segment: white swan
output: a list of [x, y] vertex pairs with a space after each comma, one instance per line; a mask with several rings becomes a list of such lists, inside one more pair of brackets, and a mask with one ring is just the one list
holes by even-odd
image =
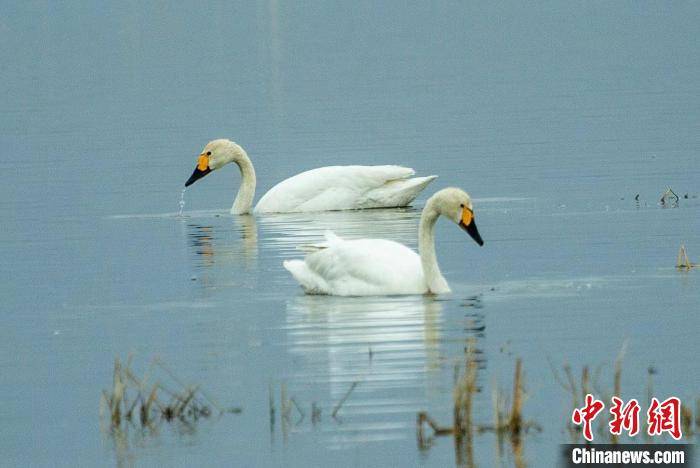
[[[300, 173], [277, 184], [262, 197], [254, 209], [255, 213], [301, 212], [407, 206], [436, 176], [410, 178], [416, 173], [412, 169], [393, 165], [381, 166], [333, 166], [319, 168]], [[186, 187], [213, 171], [233, 162], [237, 164], [241, 173], [241, 184], [231, 209], [231, 214], [245, 214], [251, 211], [256, 184], [255, 170], [245, 150], [237, 144], [227, 139], [217, 139], [208, 143], [200, 154], [196, 168], [185, 184]]]
[[464, 229], [481, 246], [483, 242], [475, 224], [472, 203], [468, 194], [458, 188], [446, 188], [435, 193], [427, 202], [422, 212], [419, 228], [419, 255], [404, 245], [393, 241], [378, 239], [343, 240], [330, 232], [326, 233], [326, 243], [310, 247], [313, 251], [303, 260], [287, 260], [282, 263], [308, 294], [324, 294], [344, 296], [391, 295], [408, 294], [438, 294], [450, 292], [450, 288], [441, 273], [436, 258], [434, 240], [434, 227], [439, 216], [444, 215]]

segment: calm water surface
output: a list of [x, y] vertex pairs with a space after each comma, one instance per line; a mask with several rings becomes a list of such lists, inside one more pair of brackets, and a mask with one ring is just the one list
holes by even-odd
[[[524, 440], [523, 461], [530, 466], [552, 466], [560, 443], [568, 441], [569, 396], [554, 380], [550, 365], [603, 366], [599, 386], [611, 389], [613, 359], [628, 338], [622, 385], [624, 397], [645, 399], [647, 366], [656, 368], [655, 394], [694, 400], [700, 387], [698, 273], [673, 269], [679, 244], [685, 243], [692, 260], [700, 258], [700, 64], [697, 37], [700, 9], [695, 3], [477, 4], [439, 2], [423, 7], [371, 2], [290, 4], [278, 1], [180, 5], [126, 3], [94, 6], [39, 2], [5, 4], [0, 19], [0, 149], [2, 229], [0, 233], [0, 449], [2, 465], [365, 465], [454, 465], [453, 440], [443, 437], [423, 451], [416, 445], [415, 414], [424, 409], [445, 425], [450, 422], [453, 374], [469, 341], [481, 352], [475, 418], [480, 424], [492, 421], [491, 386], [511, 387], [515, 358], [523, 358], [529, 397], [524, 412], [544, 429]], [[438, 223], [438, 256], [454, 294], [443, 297], [341, 298], [304, 296], [280, 263], [301, 254], [297, 247], [320, 240], [328, 228], [345, 237], [386, 237], [416, 247], [418, 218], [428, 192], [411, 209], [234, 218], [227, 213], [239, 181], [236, 167], [228, 167], [187, 189], [184, 216], [177, 216], [180, 192], [204, 143], [216, 137], [233, 138], [247, 149], [257, 169], [259, 195], [284, 177], [320, 165], [400, 163], [440, 177], [427, 192], [455, 184], [471, 192], [485, 246], [480, 248], [447, 221]], [[204, 421], [189, 430], [164, 424], [156, 435], [134, 432], [119, 440], [100, 430], [99, 397], [111, 385], [113, 359], [131, 354], [140, 373], [158, 356], [183, 379], [198, 384], [224, 405], [242, 407], [242, 413]], [[500, 454], [493, 435], [476, 436], [473, 457], [480, 466], [516, 463], [508, 446]], [[282, 386], [306, 414], [269, 424], [269, 388], [278, 406]], [[659, 196], [670, 186], [682, 197], [677, 206], [659, 206]], [[330, 413], [355, 382], [355, 387], [334, 419]], [[321, 409], [321, 420], [311, 423], [311, 404]]]

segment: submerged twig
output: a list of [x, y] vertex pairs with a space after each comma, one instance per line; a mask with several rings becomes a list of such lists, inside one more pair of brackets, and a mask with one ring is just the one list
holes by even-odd
[[305, 414], [299, 405], [294, 398], [291, 398], [290, 400], [298, 412], [300, 416], [300, 418], [297, 422], [297, 424], [299, 424], [304, 420], [305, 416]]
[[360, 382], [356, 381], [355, 380], [350, 387], [341, 399], [336, 405], [333, 410], [331, 416], [334, 418], [336, 418], [338, 412], [341, 408], [347, 399], [358, 384]]
[[681, 244], [678, 254], [676, 268], [681, 269], [689, 270], [697, 266], [690, 261], [684, 244]]
[[312, 402], [311, 413], [311, 420], [314, 425], [319, 422], [321, 421], [321, 416], [322, 412], [321, 408], [317, 406], [316, 402]]
[[272, 383], [268, 384], [269, 398], [269, 412], [270, 428], [271, 432], [274, 432], [275, 412], [274, 398], [273, 396]]
[[450, 435], [454, 434], [454, 427], [442, 427], [429, 416], [427, 412], [422, 411], [417, 414], [417, 429], [422, 435], [423, 425], [425, 423], [432, 428], [434, 435], [439, 436]]

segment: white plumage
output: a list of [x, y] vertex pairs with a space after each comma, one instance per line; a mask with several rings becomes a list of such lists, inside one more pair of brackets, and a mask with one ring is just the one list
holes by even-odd
[[432, 293], [437, 294], [450, 292], [450, 288], [439, 270], [434, 248], [434, 226], [439, 216], [443, 215], [463, 227], [480, 245], [484, 245], [473, 219], [472, 204], [468, 194], [459, 189], [449, 188], [438, 192], [429, 199], [422, 213], [419, 229], [419, 255], [404, 245], [393, 241], [381, 239], [368, 239], [346, 240], [336, 236], [332, 233], [326, 233], [326, 242], [314, 246], [304, 260], [288, 260], [283, 263], [307, 294], [324, 294], [344, 296], [391, 295]]
[[309, 255], [303, 260], [288, 260], [283, 263], [284, 267], [289, 270], [305, 291], [310, 294], [329, 294], [343, 296], [355, 296], [397, 294], [420, 294], [425, 292], [425, 283], [420, 256], [403, 244], [383, 239], [367, 239], [345, 240], [329, 232], [326, 236], [326, 245]]
[[[269, 213], [302, 212], [407, 206], [436, 176], [412, 177], [415, 173], [413, 169], [393, 165], [371, 166], [329, 166], [306, 171], [289, 178], [272, 187], [260, 200], [253, 211], [257, 213]], [[212, 171], [232, 162], [239, 166], [241, 173], [241, 184], [231, 209], [231, 214], [243, 214], [251, 212], [256, 184], [256, 176], [252, 163], [247, 154], [238, 144], [225, 139], [211, 141], [205, 146], [196, 169], [186, 184], [187, 186]]]
[[408, 205], [436, 176], [411, 178], [415, 173], [412, 169], [393, 165], [382, 166], [329, 166], [306, 171], [282, 181], [269, 190], [259, 201], [255, 207], [254, 213], [319, 211], [389, 207], [399, 207]]

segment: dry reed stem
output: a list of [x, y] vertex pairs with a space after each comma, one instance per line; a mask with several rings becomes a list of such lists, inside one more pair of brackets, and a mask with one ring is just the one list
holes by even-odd
[[523, 399], [522, 376], [522, 361], [519, 357], [516, 361], [516, 367], [513, 388], [513, 401], [509, 423], [510, 428], [508, 429], [514, 434], [519, 434], [522, 428], [522, 407]]
[[299, 424], [305, 419], [305, 414], [294, 398], [289, 399], [293, 405], [296, 409], [300, 416], [300, 420], [296, 423]]
[[417, 414], [417, 430], [422, 433], [422, 430], [424, 423], [430, 426], [436, 436], [452, 435], [454, 432], [454, 427], [445, 427], [439, 426], [439, 424], [429, 416], [427, 412], [422, 411]]
[[[493, 426], [473, 426], [471, 413], [473, 402], [473, 394], [478, 391], [477, 382], [478, 363], [474, 360], [471, 346], [466, 349], [465, 369], [461, 377], [456, 379], [453, 392], [454, 408], [453, 427], [442, 427], [424, 411], [417, 413], [416, 426], [418, 447], [422, 452], [430, 447], [434, 436], [453, 435], [457, 466], [474, 466], [474, 453], [473, 434], [475, 429], [479, 432], [493, 431], [497, 436], [498, 447], [503, 447], [503, 436], [509, 437], [516, 467], [526, 467], [523, 452], [522, 435], [530, 429], [542, 430], [537, 424], [523, 420], [522, 408], [526, 398], [524, 387], [524, 372], [521, 358], [516, 360], [513, 382], [513, 393], [510, 414], [506, 415], [503, 409], [506, 405], [496, 383], [493, 384], [492, 397], [494, 415]], [[433, 436], [426, 438], [424, 432], [425, 424], [433, 430]]]
[[315, 424], [320, 422], [321, 420], [321, 415], [322, 411], [320, 407], [317, 406], [316, 402], [312, 402], [311, 413], [311, 418], [312, 424], [316, 425]]
[[581, 384], [581, 396], [584, 401], [587, 394], [591, 393], [590, 377], [589, 366], [584, 365], [582, 369]]
[[693, 430], [693, 418], [692, 411], [689, 407], [685, 405], [681, 405], [681, 421], [682, 431], [683, 435], [687, 438], [692, 437], [694, 433]]
[[290, 403], [287, 397], [287, 391], [286, 382], [282, 382], [280, 389], [280, 411], [283, 422], [289, 420], [291, 410]]
[[140, 412], [141, 422], [142, 426], [146, 426], [149, 425], [149, 419], [152, 405], [157, 398], [157, 385], [154, 385], [150, 394], [146, 402], [142, 404]]
[[[121, 432], [125, 421], [129, 424], [134, 424], [134, 412], [139, 413], [139, 422], [142, 428], [157, 429], [156, 423], [163, 420], [170, 421], [176, 418], [183, 424], [194, 430], [192, 423], [197, 421], [201, 417], [209, 417], [211, 412], [208, 406], [204, 405], [198, 397], [201, 393], [200, 386], [186, 387], [183, 392], [171, 392], [157, 382], [152, 385], [150, 389], [146, 391], [145, 385], [148, 375], [142, 379], [135, 376], [129, 367], [124, 367], [117, 357], [114, 362], [113, 381], [111, 393], [103, 391], [101, 395], [100, 408], [101, 418], [109, 408], [111, 433]], [[163, 406], [158, 397], [162, 391], [170, 396], [170, 402]], [[160, 363], [160, 367], [169, 374], [171, 378], [179, 384], [183, 384], [172, 372]], [[240, 412], [240, 408], [233, 408], [225, 412]], [[126, 362], [131, 363], [131, 355]]]
[[[627, 347], [628, 343], [627, 338], [623, 343], [619, 353], [615, 360], [614, 373], [613, 395], [621, 399], [621, 386], [622, 364]], [[610, 435], [611, 443], [617, 444], [619, 440], [619, 436], [611, 432]], [[610, 413], [609, 418], [614, 417]]]
[[121, 413], [120, 409], [122, 400], [126, 389], [126, 387], [122, 379], [121, 365], [119, 360], [117, 357], [115, 360], [113, 378], [113, 390], [111, 398], [109, 399], [112, 424], [114, 426], [119, 426], [121, 423]]
[[476, 384], [478, 365], [474, 358], [473, 351], [473, 343], [470, 342], [466, 350], [465, 370], [462, 378], [458, 380], [453, 392], [454, 409], [453, 413], [454, 417], [453, 419], [454, 433], [462, 435], [471, 434], [472, 426], [472, 421], [471, 417], [472, 409], [472, 398], [477, 389]]
[[[687, 437], [692, 437], [700, 428], [700, 398], [696, 398], [694, 415], [690, 405], [681, 406], [681, 417], [682, 433]], [[626, 353], [629, 341], [627, 338], [623, 343], [614, 363], [613, 386], [612, 395], [606, 392], [602, 392], [596, 389], [596, 392], [602, 395], [603, 400], [610, 400], [615, 396], [622, 399], [621, 386], [623, 363]], [[647, 399], [646, 404], [648, 408], [651, 404], [651, 401], [654, 394], [653, 376], [656, 372], [652, 366], [647, 367], [647, 378], [646, 389]], [[565, 365], [564, 369], [570, 377], [568, 385], [562, 382], [553, 366], [551, 367], [556, 379], [564, 389], [568, 391], [576, 385], [568, 365]], [[582, 390], [585, 395], [588, 376], [587, 367], [584, 366], [582, 374]], [[569, 421], [567, 427], [573, 436], [581, 432], [580, 427], [572, 425]], [[608, 425], [600, 425], [598, 429], [599, 434], [603, 435], [607, 435]], [[619, 443], [619, 436], [609, 433], [610, 443], [615, 444]], [[639, 435], [649, 441], [650, 437], [646, 431], [641, 431]], [[613, 417], [611, 413], [608, 417], [610, 422]], [[578, 439], [579, 436], [574, 438], [574, 444]], [[579, 407], [575, 405], [574, 408]]]
[[[188, 387], [158, 358], [154, 359], [154, 364], [158, 366], [163, 370], [177, 383], [184, 388]], [[218, 402], [202, 389], [199, 389], [198, 393], [202, 395], [205, 399], [221, 413], [227, 412]]]
[[681, 269], [689, 270], [695, 266], [689, 259], [686, 249], [685, 245], [681, 244], [678, 254], [676, 268]]
[[501, 392], [495, 379], [492, 383], [492, 395], [491, 393], [494, 418], [493, 420], [494, 424], [493, 428], [501, 427], [504, 423], [504, 402], [502, 397]]
[[336, 405], [333, 410], [331, 414], [333, 418], [336, 418], [338, 412], [352, 392], [359, 383], [360, 382], [356, 381], [352, 383], [350, 387], [341, 399]]
[[578, 399], [577, 392], [578, 394], [577, 388], [576, 381], [571, 368], [568, 363], [564, 365], [564, 370], [568, 380], [572, 395], [574, 407], [578, 407]]
[[660, 202], [661, 204], [665, 204], [666, 202], [670, 202], [674, 198], [673, 203], [678, 203], [680, 199], [676, 193], [669, 187], [662, 195]]
[[271, 431], [274, 431], [275, 411], [275, 407], [273, 393], [272, 384], [270, 383], [268, 384], [269, 400], [268, 399], [269, 407], [269, 414]]

